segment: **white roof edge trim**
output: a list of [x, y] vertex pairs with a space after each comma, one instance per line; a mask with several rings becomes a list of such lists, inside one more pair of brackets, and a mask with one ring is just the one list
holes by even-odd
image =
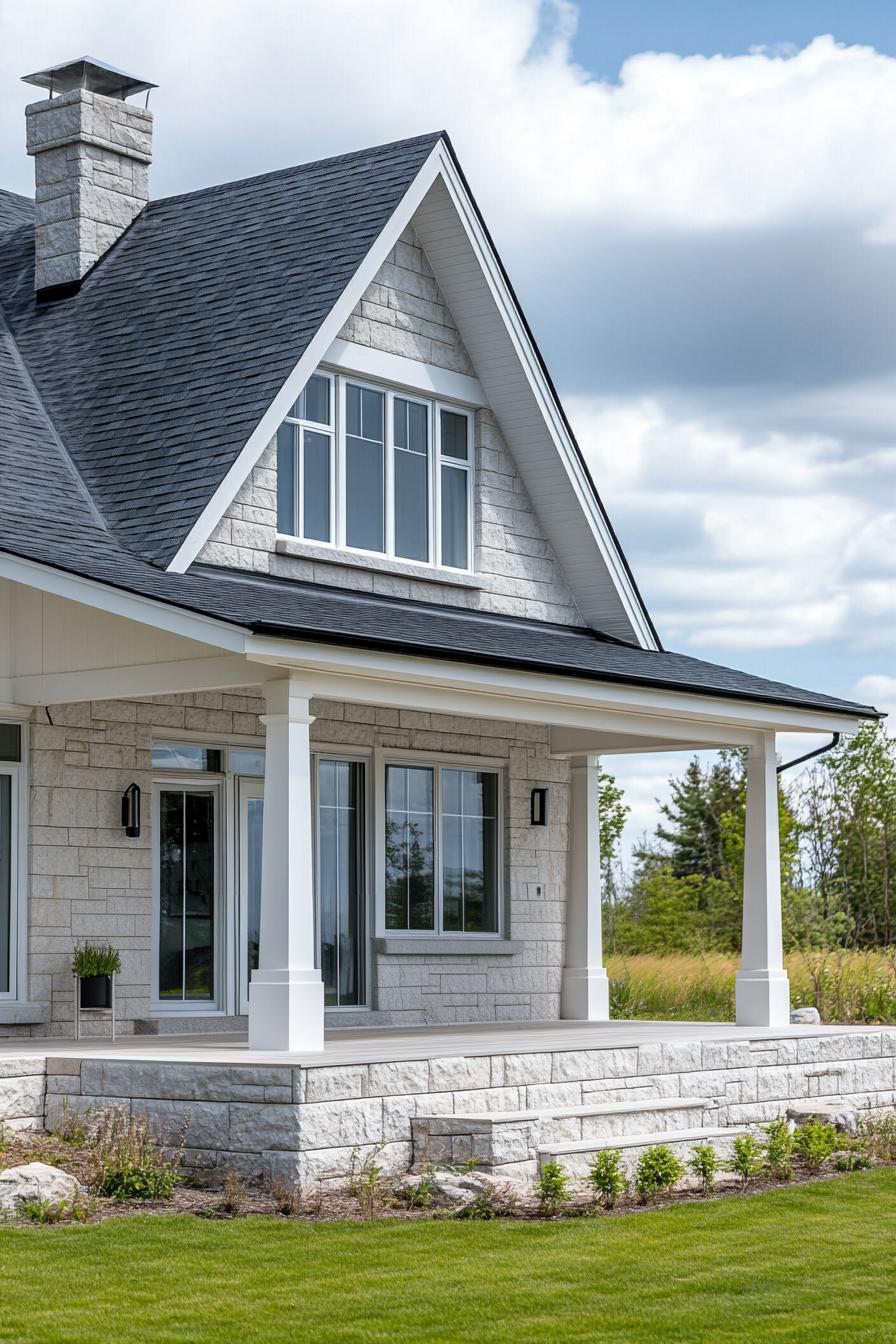
[[485, 276], [552, 438], [629, 619], [642, 647], [655, 650], [659, 648], [644, 605], [627, 570], [619, 545], [612, 533], [563, 417], [556, 397], [546, 377], [532, 341], [521, 319], [520, 312], [453, 159], [441, 143], [441, 174]]
[[244, 627], [197, 613], [165, 601], [149, 598], [94, 580], [7, 553], [0, 553], [0, 578], [156, 628], [233, 652], [244, 653], [248, 632]]
[[442, 168], [442, 143], [439, 139], [359, 267], [310, 342], [304, 353], [188, 534], [166, 569], [171, 572], [184, 573], [196, 558], [267, 445], [271, 441], [288, 410], [339, 334], [352, 311], [365, 292]]

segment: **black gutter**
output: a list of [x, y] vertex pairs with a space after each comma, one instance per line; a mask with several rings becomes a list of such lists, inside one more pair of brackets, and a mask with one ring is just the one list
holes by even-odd
[[777, 766], [776, 771], [779, 774], [797, 765], [820, 756], [831, 750], [837, 746], [841, 739], [842, 734], [839, 732], [834, 732], [831, 741], [812, 751]]

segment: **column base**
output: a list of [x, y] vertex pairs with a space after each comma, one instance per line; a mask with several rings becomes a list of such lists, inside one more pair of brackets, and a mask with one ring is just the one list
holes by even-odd
[[307, 972], [304, 979], [301, 972], [275, 971], [254, 971], [250, 983], [249, 1008], [249, 1048], [254, 1050], [300, 1052], [322, 1052], [324, 1048], [324, 987], [318, 971]]
[[738, 972], [736, 979], [736, 1021], [738, 1025], [769, 1027], [785, 1026], [790, 1024], [790, 992], [788, 974], [783, 970], [761, 970], [751, 969]]
[[561, 992], [561, 1019], [593, 1021], [608, 1021], [610, 1017], [609, 982], [605, 968], [601, 967], [585, 968], [564, 968], [562, 973]]

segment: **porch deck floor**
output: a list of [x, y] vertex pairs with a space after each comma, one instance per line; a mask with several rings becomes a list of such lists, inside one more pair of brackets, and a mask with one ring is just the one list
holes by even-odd
[[787, 1026], [766, 1028], [717, 1023], [622, 1020], [599, 1024], [580, 1021], [441, 1025], [409, 1028], [395, 1027], [348, 1028], [328, 1030], [323, 1053], [298, 1053], [249, 1050], [246, 1034], [214, 1034], [166, 1036], [128, 1036], [117, 1039], [23, 1038], [0, 1040], [0, 1060], [28, 1056], [65, 1057], [207, 1064], [269, 1064], [287, 1066], [327, 1066], [390, 1062], [441, 1057], [529, 1053], [574, 1050], [614, 1049], [637, 1045], [700, 1040], [746, 1041], [876, 1032], [886, 1028], [870, 1026]]

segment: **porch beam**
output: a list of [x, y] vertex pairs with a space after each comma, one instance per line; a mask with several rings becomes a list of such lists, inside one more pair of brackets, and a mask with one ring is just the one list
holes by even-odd
[[561, 985], [561, 1018], [592, 1021], [609, 1021], [609, 983], [602, 956], [602, 893], [599, 832], [599, 757], [589, 754], [574, 759], [571, 765], [565, 956]]
[[861, 721], [853, 716], [733, 699], [690, 691], [584, 679], [489, 665], [458, 663], [408, 653], [394, 654], [352, 647], [306, 644], [265, 636], [249, 636], [246, 647], [248, 660], [302, 673], [311, 695], [491, 718], [506, 718], [576, 727], [623, 726], [622, 714], [630, 714], [631, 732], [644, 735], [656, 729], [662, 736], [688, 737], [694, 724], [714, 724], [715, 740], [738, 745], [738, 729], [746, 730], [741, 745], [748, 745], [760, 731], [857, 733]]
[[318, 1052], [324, 1049], [324, 986], [316, 961], [312, 832], [312, 794], [310, 728], [313, 721], [308, 699], [292, 676], [269, 681], [265, 687], [266, 762], [265, 766], [259, 966], [251, 976], [249, 1000], [249, 1046], [259, 1050]]
[[748, 749], [746, 769], [746, 803], [742, 953], [741, 968], [736, 978], [736, 1020], [739, 1025], [770, 1027], [790, 1025], [790, 994], [788, 978], [783, 964], [777, 765], [774, 733], [767, 733], [759, 744]]

